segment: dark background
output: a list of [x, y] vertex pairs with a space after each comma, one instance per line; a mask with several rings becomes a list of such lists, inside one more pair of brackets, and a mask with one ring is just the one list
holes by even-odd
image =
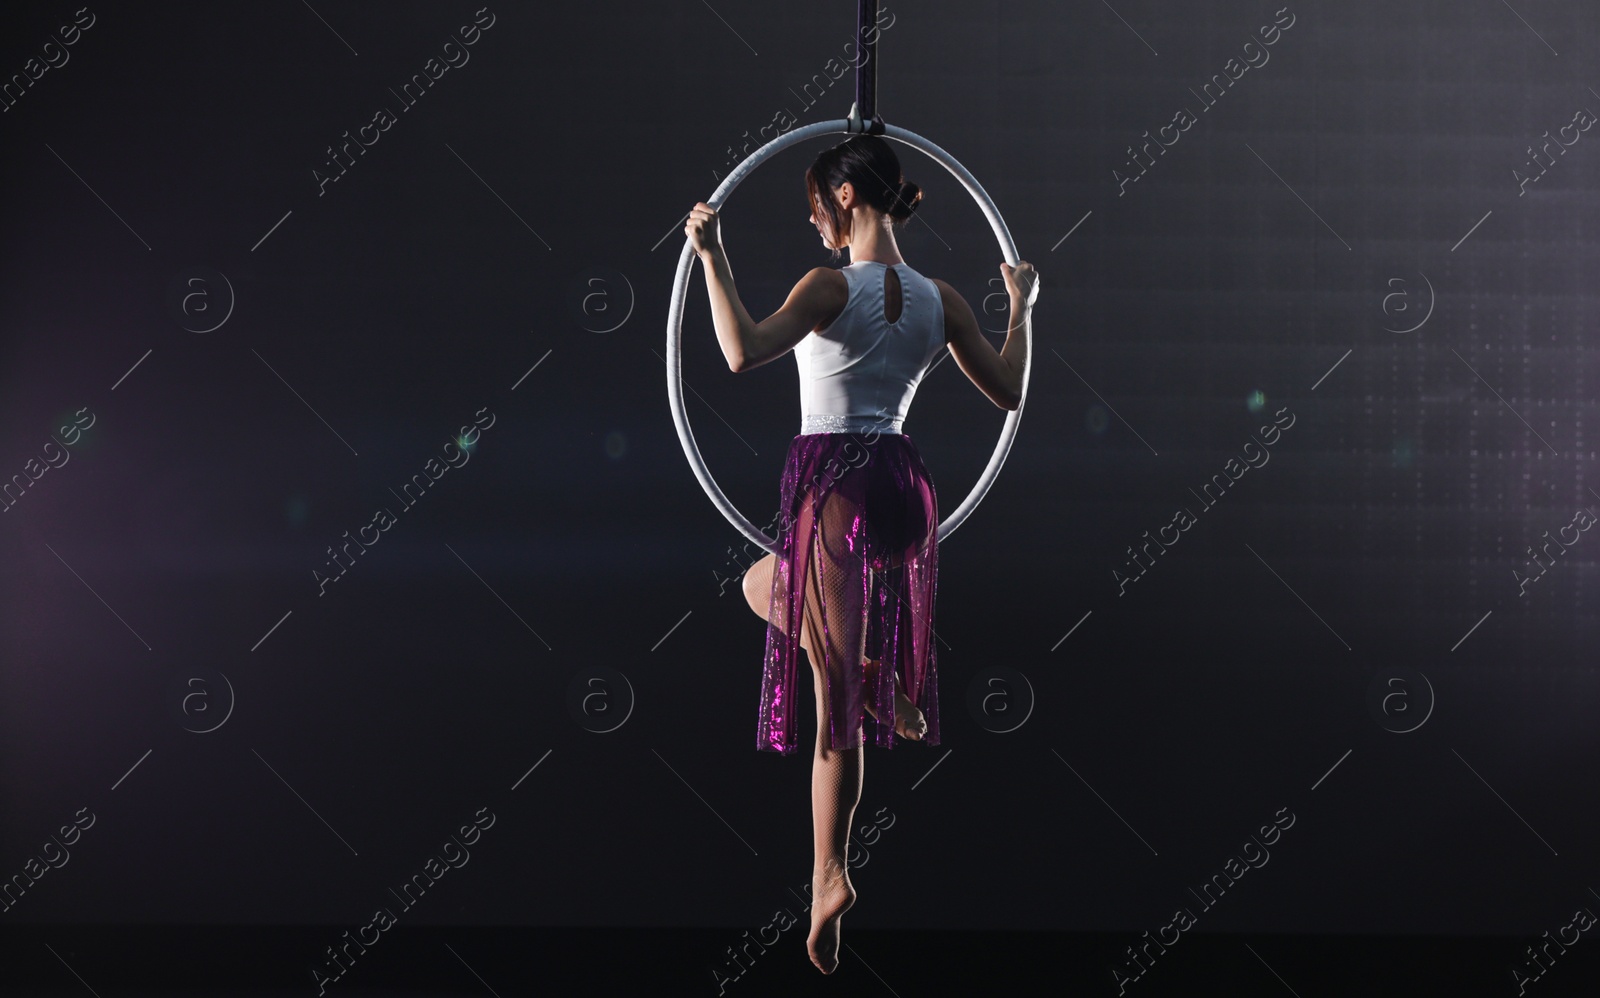
[[[484, 806], [498, 823], [401, 921], [416, 926], [711, 929], [684, 962], [711, 967], [810, 877], [809, 760], [753, 750], [763, 631], [736, 584], [756, 550], [716, 512], [691, 473], [666, 404], [664, 326], [684, 214], [743, 156], [729, 150], [787, 108], [803, 124], [845, 116], [854, 93], [849, 72], [811, 108], [796, 93], [853, 39], [854, 3], [493, 4], [494, 26], [407, 112], [391, 94], [474, 15], [471, 3], [93, 4], [94, 26], [0, 118], [0, 477], [9, 481], [80, 406], [98, 421], [0, 520], [0, 873], [9, 878], [81, 807], [97, 816], [72, 853], [0, 918], [33, 927], [96, 923], [318, 926], [283, 958], [311, 966]], [[886, 808], [898, 820], [871, 849], [845, 929], [1106, 933], [1055, 972], [1094, 987], [1281, 807], [1298, 822], [1198, 925], [1206, 933], [1493, 935], [1483, 957], [1503, 992], [1523, 948], [1597, 902], [1594, 576], [1600, 542], [1587, 533], [1521, 596], [1529, 551], [1600, 499], [1590, 482], [1599, 133], [1586, 133], [1519, 196], [1531, 145], [1600, 103], [1600, 10], [1558, 0], [1292, 3], [1293, 27], [1121, 196], [1113, 172], [1275, 17], [1273, 2], [885, 4], [878, 112], [950, 150], [985, 185], [1041, 279], [1030, 386], [1016, 443], [992, 491], [941, 548], [937, 627], [945, 744], [868, 752], [861, 821]], [[791, 359], [734, 377], [717, 350], [698, 266], [684, 326], [685, 399], [706, 463], [746, 517], [766, 525], [800, 409]], [[835, 136], [780, 153], [740, 186], [723, 215], [741, 299], [763, 318], [809, 266], [833, 265], [806, 219], [802, 170]], [[979, 208], [936, 162], [896, 146], [926, 198], [899, 242], [912, 267], [957, 285], [994, 331], [999, 254]], [[922, 384], [907, 423], [950, 512], [982, 472], [1005, 416], [944, 362]], [[599, 666], [625, 674], [636, 700], [624, 726], [603, 735], [582, 729], [567, 709], [568, 684]], [[1026, 675], [1035, 701], [1021, 729], [993, 734], [968, 707], [968, 691], [1001, 665]], [[74, 8], [35, 3], [10, 9], [0, 71], [19, 74]], [[200, 272], [225, 274], [235, 307], [215, 332], [187, 332], [170, 289]], [[409, 512], [390, 497], [485, 406], [497, 421]], [[1285, 406], [1297, 421], [1211, 510], [1190, 497]], [[400, 520], [323, 597], [311, 574], [382, 505]], [[327, 147], [383, 106], [399, 120], [319, 197]], [[1199, 520], [1122, 596], [1112, 573], [1183, 505]], [[227, 706], [216, 673], [232, 684], [233, 714], [206, 735], [179, 708], [186, 678], [206, 675], [213, 718]], [[1401, 669], [1416, 731], [1386, 731], [1366, 694]], [[766, 962], [804, 975], [801, 925]], [[919, 961], [884, 957], [888, 984]]]

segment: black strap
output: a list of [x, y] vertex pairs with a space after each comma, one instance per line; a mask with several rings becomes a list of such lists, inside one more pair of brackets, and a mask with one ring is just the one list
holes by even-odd
[[870, 123], [866, 130], [874, 134], [883, 134], [883, 123], [878, 120], [876, 110], [877, 72], [877, 40], [879, 33], [876, 29], [878, 6], [877, 0], [858, 0], [858, 43], [861, 49], [862, 60], [857, 65], [855, 84], [855, 109], [863, 123]]

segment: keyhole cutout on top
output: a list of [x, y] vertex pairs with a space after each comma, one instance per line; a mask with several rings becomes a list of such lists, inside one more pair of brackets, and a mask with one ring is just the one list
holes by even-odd
[[903, 305], [902, 294], [902, 287], [894, 266], [886, 266], [884, 273], [884, 316], [886, 321], [891, 324], [896, 323], [900, 317]]

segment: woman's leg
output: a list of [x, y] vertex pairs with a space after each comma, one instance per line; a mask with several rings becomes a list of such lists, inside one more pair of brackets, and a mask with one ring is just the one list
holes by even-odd
[[[811, 929], [806, 946], [813, 963], [826, 974], [837, 968], [841, 918], [857, 898], [848, 876], [849, 831], [864, 783], [864, 743], [848, 750], [829, 747], [829, 700], [825, 670], [830, 662], [842, 662], [852, 653], [861, 662], [865, 629], [856, 621], [852, 627], [853, 601], [847, 597], [853, 573], [849, 563], [828, 558], [819, 549], [810, 560], [800, 641], [812, 666], [817, 710], [817, 740], [813, 757], [812, 796], [814, 835], [814, 864], [811, 893]], [[753, 611], [768, 620], [771, 586], [777, 558], [770, 553], [749, 567], [743, 581], [743, 591]], [[828, 579], [826, 600], [819, 588], [818, 567]]]
[[[803, 633], [811, 634], [807, 655], [812, 664], [817, 707], [817, 737], [812, 770], [812, 800], [814, 835], [814, 867], [812, 877], [811, 930], [806, 944], [813, 963], [826, 974], [837, 968], [841, 917], [853, 905], [857, 894], [848, 877], [847, 855], [850, 826], [863, 789], [865, 742], [852, 749], [829, 748], [829, 700], [825, 673], [829, 660], [840, 661], [851, 653], [861, 660], [863, 629], [851, 626], [835, 608], [848, 605], [838, 584], [829, 584], [829, 599], [825, 602], [819, 590], [818, 572], [808, 573]], [[835, 568], [826, 558], [812, 558], [811, 563], [824, 569]], [[820, 648], [823, 655], [813, 655], [809, 648]]]
[[[776, 555], [768, 553], [749, 567], [742, 578], [742, 590], [753, 612], [764, 621], [769, 620], [774, 572], [776, 567]], [[808, 659], [813, 657], [808, 627], [802, 626], [800, 640], [801, 647], [806, 651]]]
[[[776, 556], [769, 553], [749, 566], [743, 577], [742, 590], [753, 612], [763, 620], [769, 619], [772, 578], [776, 563]], [[909, 740], [919, 741], [926, 732], [927, 726], [923, 714], [904, 694], [898, 675], [895, 675], [895, 708], [894, 725], [896, 733]], [[808, 661], [816, 663], [817, 659], [813, 649], [809, 623], [801, 628], [800, 645], [806, 652]], [[877, 659], [863, 658], [868, 689], [875, 688], [877, 672], [881, 665]], [[864, 709], [876, 719], [879, 715], [870, 703], [864, 703]]]

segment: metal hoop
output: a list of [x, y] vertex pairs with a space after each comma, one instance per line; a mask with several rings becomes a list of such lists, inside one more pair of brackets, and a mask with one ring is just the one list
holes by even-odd
[[[683, 313], [689, 276], [696, 260], [692, 242], [686, 237], [678, 266], [667, 323], [666, 357], [668, 397], [677, 431], [691, 467], [708, 496], [727, 519], [747, 537], [771, 553], [782, 555], [777, 541], [761, 532], [734, 507], [709, 473], [689, 426], [682, 399], [682, 365], [680, 349]], [[954, 157], [933, 142], [903, 128], [874, 121], [882, 127], [882, 135], [916, 148], [935, 159], [957, 178], [978, 203], [989, 222], [1007, 263], [1015, 267], [1020, 259], [1006, 224], [982, 186]], [[990, 488], [1010, 450], [1026, 399], [1032, 360], [1031, 323], [1024, 327], [1029, 349], [1022, 377], [1022, 390], [1018, 408], [1009, 412], [997, 446], [973, 490], [937, 529], [937, 540], [942, 543], [972, 512]], [[719, 211], [732, 191], [760, 164], [782, 150], [817, 136], [859, 130], [859, 118], [822, 121], [786, 132], [757, 149], [723, 180], [707, 203]]]

